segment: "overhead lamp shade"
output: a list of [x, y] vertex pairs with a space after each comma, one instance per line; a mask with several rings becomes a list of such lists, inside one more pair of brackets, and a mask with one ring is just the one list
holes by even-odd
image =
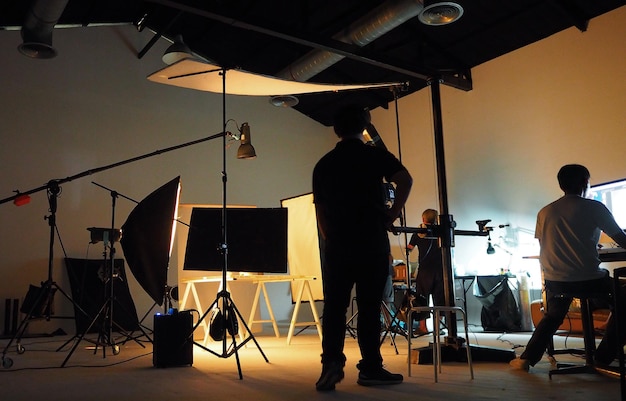
[[427, 1], [424, 1], [424, 7], [418, 16], [418, 18], [423, 24], [437, 26], [450, 24], [460, 19], [464, 12], [462, 6], [454, 2], [443, 2], [435, 0]]
[[256, 157], [256, 153], [254, 147], [251, 145], [250, 130], [248, 123], [243, 123], [241, 127], [240, 134], [240, 139], [241, 143], [237, 153], [237, 159], [252, 159]]
[[173, 43], [166, 50], [162, 57], [162, 61], [167, 64], [170, 65], [183, 59], [193, 57], [191, 49], [185, 44], [183, 40], [182, 35], [178, 34], [175, 38]]

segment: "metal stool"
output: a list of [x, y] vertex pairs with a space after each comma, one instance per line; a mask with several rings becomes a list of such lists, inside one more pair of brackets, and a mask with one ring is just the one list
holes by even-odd
[[[470, 375], [472, 380], [474, 379], [473, 368], [470, 348], [469, 343], [468, 325], [465, 311], [461, 307], [451, 306], [422, 306], [411, 308], [408, 312], [407, 322], [412, 322], [412, 316], [414, 312], [429, 312], [433, 313], [434, 328], [433, 333], [433, 358], [434, 376], [435, 382], [438, 382], [438, 373], [441, 373], [441, 368], [442, 364], [441, 359], [440, 320], [441, 316], [441, 312], [460, 313], [462, 316], [465, 332], [466, 340], [467, 359], [470, 371]], [[409, 331], [408, 340], [408, 376], [411, 377], [411, 334]]]
[[557, 368], [549, 370], [549, 378], [556, 374], [598, 373], [594, 365], [594, 355], [596, 347], [592, 311], [590, 305], [590, 299], [597, 298], [606, 297], [606, 294], [590, 294], [568, 293], [557, 293], [553, 296], [561, 296], [569, 298], [579, 298], [581, 305], [581, 315], [583, 330], [584, 347], [585, 361], [585, 365], [565, 363], [556, 363]]

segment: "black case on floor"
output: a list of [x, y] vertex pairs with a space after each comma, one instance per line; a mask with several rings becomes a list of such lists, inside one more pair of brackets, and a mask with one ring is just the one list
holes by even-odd
[[173, 314], [162, 315], [160, 314], [154, 316], [153, 363], [154, 367], [191, 366], [193, 363], [193, 326], [192, 315], [190, 311], [181, 311]]

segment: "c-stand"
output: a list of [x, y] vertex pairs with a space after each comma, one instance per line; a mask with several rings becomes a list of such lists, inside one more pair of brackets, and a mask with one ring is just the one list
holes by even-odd
[[74, 305], [75, 308], [89, 318], [89, 316], [53, 279], [53, 268], [54, 240], [57, 229], [56, 223], [57, 199], [61, 191], [58, 181], [52, 180], [45, 186], [30, 192], [46, 189], [48, 198], [50, 215], [45, 217], [50, 228], [49, 243], [48, 272], [47, 280], [41, 284], [41, 288], [38, 288], [37, 293], [31, 304], [25, 317], [21, 322], [16, 332], [4, 349], [2, 355], [2, 364], [4, 368], [10, 368], [13, 364], [12, 359], [6, 356], [8, 349], [15, 340], [18, 354], [24, 353], [25, 349], [20, 342], [31, 320], [38, 318], [43, 318], [48, 321], [53, 318], [62, 319], [71, 319], [74, 317], [64, 316], [52, 316], [54, 294], [57, 290]]

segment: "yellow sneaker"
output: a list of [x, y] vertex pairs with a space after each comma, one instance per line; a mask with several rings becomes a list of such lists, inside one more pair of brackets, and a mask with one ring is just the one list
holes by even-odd
[[510, 367], [516, 370], [523, 370], [527, 372], [529, 371], [529, 361], [525, 359], [522, 359], [518, 357], [514, 359], [509, 362]]

